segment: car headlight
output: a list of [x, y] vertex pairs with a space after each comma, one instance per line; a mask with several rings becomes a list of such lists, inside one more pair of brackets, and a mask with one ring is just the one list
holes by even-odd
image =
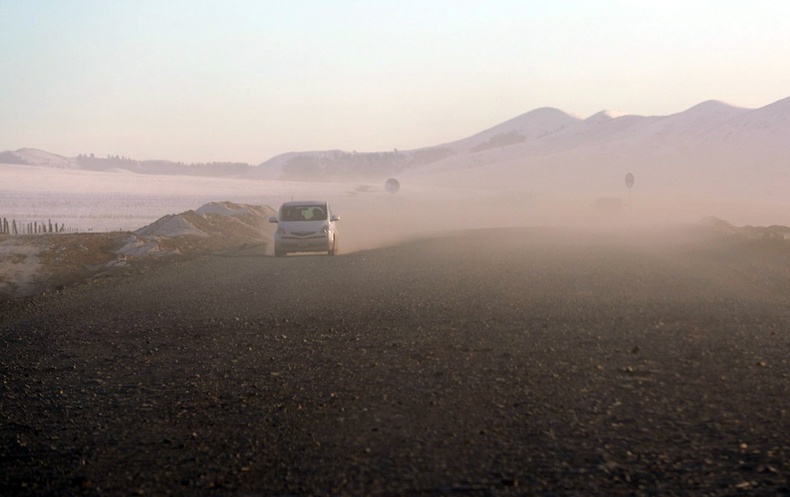
[[329, 225], [325, 225], [322, 227], [322, 231], [324, 234], [328, 234], [330, 230]]

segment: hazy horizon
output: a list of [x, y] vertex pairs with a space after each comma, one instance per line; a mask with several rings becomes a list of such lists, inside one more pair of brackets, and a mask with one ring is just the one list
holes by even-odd
[[35, 148], [71, 157], [83, 154], [192, 162], [232, 161], [256, 164], [285, 152], [334, 149], [363, 151], [409, 150], [461, 139], [539, 107], [552, 107], [583, 118], [604, 110], [647, 116], [676, 114], [708, 99], [743, 108], [760, 108], [789, 96], [790, 76], [783, 56], [790, 48], [784, 21], [790, 14], [787, 2], [650, 2], [641, 0], [571, 1], [544, 5], [511, 1], [475, 4], [398, 2], [277, 4], [251, 2], [190, 4], [122, 1], [106, 4], [77, 0], [64, 2], [0, 2], [0, 58], [4, 67], [0, 88], [0, 150]]

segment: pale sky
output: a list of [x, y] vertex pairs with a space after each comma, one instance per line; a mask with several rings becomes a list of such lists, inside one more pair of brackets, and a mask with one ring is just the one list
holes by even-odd
[[31, 147], [67, 156], [87, 153], [190, 162], [235, 161], [257, 164], [284, 152], [333, 149], [364, 151], [408, 150], [464, 138], [535, 108], [554, 107], [583, 118], [605, 109], [640, 115], [670, 115], [709, 99], [754, 109], [790, 96], [790, 0], [479, 0], [170, 1], [166, 0], [0, 0], [0, 151]]

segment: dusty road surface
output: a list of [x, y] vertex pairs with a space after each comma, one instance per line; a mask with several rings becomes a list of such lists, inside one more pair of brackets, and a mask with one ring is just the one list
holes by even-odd
[[0, 305], [0, 495], [52, 495], [385, 496], [790, 495], [790, 250], [785, 242], [741, 240], [706, 234], [699, 228], [675, 228], [656, 237], [635, 229], [634, 237], [535, 228], [479, 231], [423, 240], [383, 249], [337, 256], [266, 257], [257, 250], [208, 257]]

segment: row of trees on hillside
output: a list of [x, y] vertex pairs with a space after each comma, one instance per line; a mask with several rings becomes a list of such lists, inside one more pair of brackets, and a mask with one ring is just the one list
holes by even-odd
[[364, 153], [338, 151], [322, 154], [303, 154], [290, 158], [283, 167], [283, 176], [288, 179], [312, 180], [346, 176], [363, 177], [378, 177], [395, 174], [409, 168], [434, 162], [452, 155], [452, 150], [445, 148], [433, 148], [406, 152], [400, 151]]
[[122, 156], [113, 156], [109, 155], [105, 158], [96, 157], [92, 154], [80, 154], [76, 159], [81, 168], [101, 171], [113, 169], [123, 169], [142, 174], [184, 174], [204, 176], [222, 176], [243, 175], [252, 167], [248, 164], [235, 162], [211, 162], [186, 164], [182, 162], [177, 162], [160, 160], [140, 161]]

